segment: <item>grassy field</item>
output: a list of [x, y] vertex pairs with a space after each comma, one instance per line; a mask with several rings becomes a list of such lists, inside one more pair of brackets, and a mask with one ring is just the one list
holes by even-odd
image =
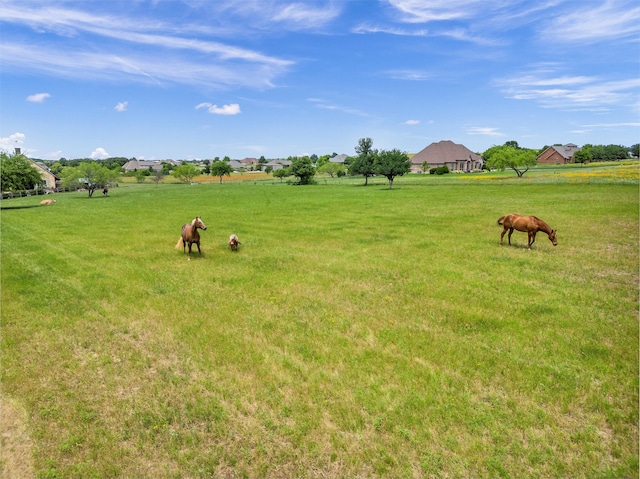
[[[639, 191], [636, 165], [532, 171], [519, 180], [507, 173], [402, 177], [388, 190], [384, 178], [365, 188], [362, 179], [320, 180], [316, 186], [298, 187], [268, 180], [188, 185], [123, 184], [105, 197], [88, 198], [86, 193], [61, 193], [52, 207], [37, 206], [42, 197], [3, 200], [1, 215], [3, 470], [6, 477], [22, 474], [44, 478], [171, 477], [516, 477], [624, 478], [638, 476], [638, 375]], [[513, 246], [499, 246], [498, 216], [512, 212], [538, 215], [559, 231], [557, 248], [541, 233], [530, 252], [523, 233], [513, 233]], [[175, 248], [181, 225], [200, 215], [209, 228], [201, 233], [203, 254], [191, 260]], [[231, 232], [241, 237], [240, 252], [231, 253], [225, 242]]]

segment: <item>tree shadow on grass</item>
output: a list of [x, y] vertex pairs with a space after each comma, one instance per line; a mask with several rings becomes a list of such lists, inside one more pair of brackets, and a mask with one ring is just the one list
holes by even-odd
[[0, 210], [15, 210], [33, 208], [37, 208], [42, 206], [40, 205], [28, 205], [14, 206], [10, 206], [0, 205]]

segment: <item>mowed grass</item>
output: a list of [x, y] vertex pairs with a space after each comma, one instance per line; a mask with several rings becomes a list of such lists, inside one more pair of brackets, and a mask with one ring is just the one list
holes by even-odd
[[[484, 175], [483, 181], [427, 176], [398, 179], [391, 191], [381, 178], [368, 187], [334, 181], [303, 188], [270, 182], [252, 184], [128, 185], [110, 190], [110, 197], [87, 198], [85, 193], [59, 194], [53, 207], [33, 207], [41, 198], [16, 199], [2, 202], [2, 395], [24, 409], [37, 477], [561, 477], [638, 477], [638, 183], [527, 182]], [[511, 246], [499, 246], [498, 216], [513, 212], [538, 215], [559, 231], [556, 248], [540, 233], [532, 251], [526, 250], [526, 234], [514, 232]], [[203, 254], [190, 260], [175, 248], [181, 225], [200, 215], [209, 229], [201, 233]], [[231, 253], [225, 242], [232, 232], [241, 238], [240, 252]]]

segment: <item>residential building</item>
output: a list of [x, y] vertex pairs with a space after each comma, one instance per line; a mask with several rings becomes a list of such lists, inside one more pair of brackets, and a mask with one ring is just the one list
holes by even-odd
[[537, 160], [538, 164], [562, 164], [573, 163], [573, 157], [576, 151], [581, 150], [576, 144], [569, 143], [561, 146], [556, 145], [546, 148], [543, 152], [538, 155]]
[[427, 171], [432, 168], [447, 166], [450, 171], [458, 171], [469, 172], [482, 169], [484, 162], [483, 157], [473, 152], [463, 145], [455, 143], [449, 140], [445, 140], [432, 143], [411, 158], [411, 172], [423, 172], [423, 164], [426, 162], [428, 166]]

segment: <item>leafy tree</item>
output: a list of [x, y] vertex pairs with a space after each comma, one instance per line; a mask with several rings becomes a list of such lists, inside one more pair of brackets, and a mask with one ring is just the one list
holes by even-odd
[[200, 171], [194, 165], [190, 164], [184, 164], [175, 168], [171, 174], [181, 182], [189, 183], [196, 176], [200, 175]]
[[162, 164], [162, 174], [165, 175], [170, 175], [174, 168], [174, 165], [168, 162], [163, 161], [161, 164]]
[[210, 168], [212, 176], [218, 176], [220, 179], [220, 183], [222, 183], [222, 179], [225, 175], [229, 177], [233, 170], [233, 169], [229, 163], [224, 161], [214, 161]]
[[640, 157], [640, 144], [634, 144], [630, 149], [631, 155], [637, 158]]
[[590, 145], [585, 145], [583, 148], [575, 152], [573, 156], [573, 161], [576, 163], [580, 163], [582, 164], [591, 162], [593, 158], [592, 157]]
[[273, 171], [273, 176], [280, 179], [282, 183], [283, 178], [290, 176], [291, 173], [290, 173], [288, 168], [279, 168]]
[[312, 183], [315, 175], [316, 171], [311, 160], [308, 156], [294, 158], [290, 167], [290, 171], [292, 175], [297, 177], [299, 181], [297, 182], [301, 185], [307, 185]]
[[163, 170], [154, 170], [152, 177], [151, 177], [156, 186], [156, 188], [161, 180], [162, 182], [162, 180], [164, 176]]
[[96, 161], [85, 161], [80, 163], [77, 167], [67, 167], [62, 172], [63, 184], [67, 187], [71, 187], [75, 186], [86, 187], [90, 198], [95, 190], [103, 188], [116, 181], [120, 173], [115, 169], [111, 170]]
[[502, 146], [495, 146], [488, 149], [483, 155], [488, 167], [495, 168], [502, 170], [509, 168], [515, 171], [518, 177], [522, 177], [528, 170], [532, 166], [537, 165], [537, 150], [515, 147], [506, 144]]
[[411, 163], [409, 157], [406, 153], [396, 149], [390, 150], [382, 150], [375, 155], [374, 164], [376, 173], [386, 177], [389, 182], [389, 188], [391, 190], [395, 176], [401, 176], [409, 172], [411, 167]]
[[4, 191], [15, 191], [20, 190], [33, 189], [35, 185], [43, 183], [42, 177], [38, 171], [29, 161], [24, 155], [13, 155], [11, 156], [6, 153], [0, 153], [0, 188]]
[[358, 146], [355, 147], [355, 150], [358, 155], [353, 162], [349, 165], [349, 173], [352, 175], [363, 175], [365, 178], [365, 186], [368, 186], [368, 178], [375, 175], [375, 168], [374, 161], [375, 153], [372, 148], [373, 142], [371, 138], [361, 138], [358, 142]]
[[340, 173], [345, 171], [345, 166], [339, 163], [333, 163], [328, 161], [318, 168], [318, 173], [324, 174], [328, 174], [332, 178]]

